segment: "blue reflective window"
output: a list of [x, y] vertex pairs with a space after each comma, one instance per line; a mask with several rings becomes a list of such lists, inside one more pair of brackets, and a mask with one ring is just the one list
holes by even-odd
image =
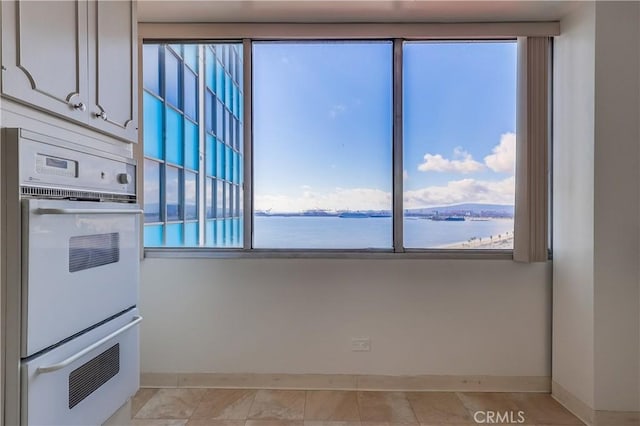
[[198, 210], [197, 195], [198, 191], [197, 184], [197, 175], [191, 172], [185, 171], [184, 174], [184, 182], [185, 204], [185, 216], [186, 220], [194, 220], [198, 218]]
[[145, 159], [144, 164], [144, 217], [144, 222], [161, 222], [161, 215], [160, 194], [161, 188], [160, 163], [151, 160]]
[[205, 237], [207, 246], [215, 246], [215, 229], [216, 221], [214, 220], [208, 220], [206, 223]]
[[220, 100], [216, 100], [216, 105], [215, 117], [216, 123], [216, 135], [219, 139], [223, 137], [224, 127], [224, 114], [225, 110]]
[[182, 165], [183, 163], [184, 152], [183, 119], [181, 114], [170, 107], [166, 107], [166, 120], [165, 139], [166, 161], [178, 165]]
[[207, 90], [205, 93], [205, 113], [204, 111], [206, 130], [209, 132], [216, 133], [214, 128], [215, 124], [214, 120], [216, 119], [212, 113], [213, 104], [214, 100], [214, 96]]
[[169, 103], [178, 108], [180, 108], [179, 102], [180, 82], [180, 62], [175, 55], [171, 53], [169, 49], [165, 49], [165, 54], [165, 100]]
[[185, 156], [185, 167], [195, 170], [199, 170], [199, 140], [198, 127], [199, 126], [185, 118], [184, 123]]
[[226, 104], [228, 108], [231, 108], [231, 91], [232, 81], [230, 77], [230, 76], [225, 74], [225, 106]]
[[221, 247], [225, 246], [224, 233], [224, 221], [223, 219], [219, 219], [215, 221], [216, 225], [216, 229], [215, 236], [216, 245]]
[[198, 222], [185, 223], [185, 231], [184, 246], [199, 246], [199, 241]]
[[225, 73], [223, 68], [220, 63], [216, 63], [216, 93], [219, 98], [223, 100], [224, 96], [224, 77]]
[[224, 144], [219, 139], [217, 143], [216, 154], [216, 171], [215, 175], [219, 178], [223, 179], [225, 175], [224, 173], [225, 161], [226, 160], [225, 155], [225, 149]]
[[205, 194], [205, 214], [206, 218], [211, 218], [215, 217], [214, 205], [215, 195], [215, 190], [214, 181], [212, 178], [206, 177]]
[[166, 224], [166, 246], [171, 247], [178, 247], [183, 245], [183, 224], [179, 223], [175, 224]]
[[165, 172], [165, 178], [166, 182], [165, 186], [166, 212], [167, 221], [176, 221], [182, 219], [182, 207], [180, 189], [180, 169], [166, 165]]
[[184, 58], [185, 63], [194, 71], [198, 72], [198, 44], [186, 44], [183, 46]]
[[163, 159], [163, 130], [164, 126], [162, 101], [145, 91], [143, 97], [143, 107], [144, 133], [143, 137], [144, 151], [145, 156], [159, 159]]
[[156, 94], [160, 95], [160, 78], [159, 55], [159, 46], [154, 44], [145, 44], [143, 47], [143, 74], [144, 88]]
[[228, 180], [232, 180], [232, 173], [231, 175], [232, 170], [231, 166], [233, 161], [232, 156], [232, 151], [230, 147], [225, 145], [225, 166], [224, 179]]
[[[198, 246], [202, 237], [204, 244], [211, 246], [227, 246], [241, 241], [241, 231], [235, 222], [223, 221], [225, 217], [241, 215], [241, 188], [237, 185], [232, 186], [228, 181], [238, 181], [241, 173], [241, 157], [233, 148], [239, 146], [241, 134], [235, 118], [241, 94], [233, 81], [240, 76], [242, 45], [219, 44], [211, 45], [158, 43], [143, 45], [144, 87], [143, 104], [144, 144], [145, 246]], [[203, 226], [198, 222], [201, 202], [206, 220]], [[200, 185], [204, 186], [204, 198], [200, 199]], [[204, 171], [200, 167], [201, 155], [204, 155]], [[202, 51], [204, 55], [201, 69], [199, 56]], [[200, 100], [204, 109], [200, 115]], [[220, 221], [208, 220], [218, 217]], [[204, 122], [198, 122], [201, 115]], [[199, 77], [204, 79], [202, 86]]]
[[163, 230], [164, 226], [162, 225], [146, 225], [144, 228], [144, 245], [147, 247], [157, 247], [163, 245], [163, 234], [164, 234]]
[[214, 137], [208, 134], [206, 137], [206, 174], [210, 176], [215, 176], [216, 172], [216, 156], [217, 158], [216, 149], [216, 141]]
[[185, 68], [184, 75], [184, 110], [185, 114], [193, 119], [197, 119], [197, 103], [198, 99], [197, 94], [198, 89], [197, 84], [197, 80], [196, 75], [189, 70]]
[[224, 217], [224, 182], [220, 180], [216, 180], [216, 217], [220, 218]]
[[215, 60], [213, 53], [209, 47], [205, 47], [205, 85], [209, 88], [214, 92], [216, 87]]

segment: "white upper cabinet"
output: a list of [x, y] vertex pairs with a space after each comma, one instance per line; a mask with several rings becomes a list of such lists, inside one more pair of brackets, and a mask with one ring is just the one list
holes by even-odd
[[32, 106], [130, 142], [137, 142], [137, 44], [135, 3], [130, 1], [88, 1], [84, 0], [64, 1], [4, 1], [0, 2], [2, 10], [2, 94]]
[[89, 40], [89, 124], [101, 130], [132, 141], [137, 141], [137, 63], [138, 59], [135, 8], [135, 3], [123, 1], [99, 1], [89, 3], [89, 22], [88, 26]]
[[87, 3], [83, 1], [48, 2], [34, 1], [15, 2], [2, 0], [2, 93], [11, 97], [71, 119], [83, 121], [86, 116], [88, 83], [87, 78]]

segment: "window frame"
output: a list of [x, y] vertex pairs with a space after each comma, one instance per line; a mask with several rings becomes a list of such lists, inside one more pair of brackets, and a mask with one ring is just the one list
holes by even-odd
[[[514, 249], [467, 249], [403, 248], [403, 181], [402, 82], [403, 64], [402, 51], [403, 43], [409, 41], [513, 41], [521, 37], [537, 36], [550, 37], [559, 34], [559, 24], [555, 22], [537, 22], [533, 23], [409, 24], [180, 24], [140, 23], [139, 28], [139, 47], [141, 56], [143, 43], [199, 42], [204, 43], [243, 43], [242, 83], [244, 100], [243, 133], [243, 195], [242, 216], [243, 236], [242, 247], [144, 247], [144, 256], [158, 258], [319, 258], [368, 259], [514, 259]], [[257, 41], [302, 41], [361, 41], [384, 40], [393, 42], [392, 84], [393, 92], [392, 169], [393, 181], [392, 210], [393, 247], [388, 249], [257, 249], [252, 246], [254, 209], [253, 198], [252, 75], [252, 42]], [[198, 201], [200, 220], [204, 220], [204, 188], [200, 188]], [[143, 194], [143, 171], [139, 170], [139, 194]], [[142, 102], [143, 85], [139, 84], [140, 102]], [[205, 99], [199, 99], [201, 112]], [[141, 147], [135, 151], [139, 154], [143, 151]], [[519, 98], [516, 107], [521, 108]], [[142, 77], [142, 66], [138, 74]]]

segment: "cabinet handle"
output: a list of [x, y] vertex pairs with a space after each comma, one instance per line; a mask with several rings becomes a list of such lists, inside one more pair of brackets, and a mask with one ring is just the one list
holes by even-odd
[[102, 111], [98, 113], [95, 113], [95, 117], [103, 119], [105, 122], [108, 118], [107, 113], [104, 111]]
[[86, 106], [84, 103], [80, 102], [76, 104], [72, 104], [72, 107], [76, 110], [80, 111], [84, 111], [86, 110]]

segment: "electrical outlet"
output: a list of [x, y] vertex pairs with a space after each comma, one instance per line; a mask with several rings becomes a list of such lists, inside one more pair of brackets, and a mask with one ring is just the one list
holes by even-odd
[[362, 337], [364, 338], [353, 338], [351, 339], [351, 343], [352, 351], [365, 352], [371, 351], [370, 338], [366, 337]]

